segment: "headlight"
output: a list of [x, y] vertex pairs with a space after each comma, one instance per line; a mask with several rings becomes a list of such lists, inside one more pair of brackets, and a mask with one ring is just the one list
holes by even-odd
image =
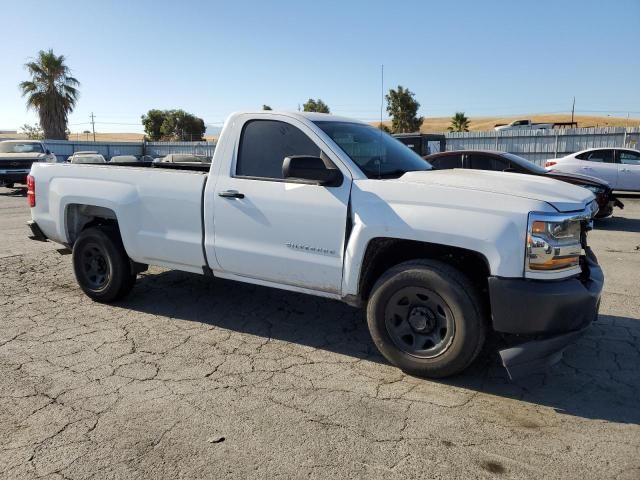
[[579, 259], [582, 252], [581, 233], [581, 223], [585, 218], [573, 215], [540, 213], [533, 212], [529, 214], [525, 264], [526, 276], [534, 278], [547, 278], [551, 275], [561, 273], [565, 276], [580, 273]]

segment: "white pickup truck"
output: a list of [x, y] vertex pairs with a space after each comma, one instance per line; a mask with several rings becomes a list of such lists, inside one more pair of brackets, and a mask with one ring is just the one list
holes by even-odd
[[511, 376], [523, 375], [557, 361], [565, 347], [584, 332], [597, 315], [604, 276], [585, 240], [596, 208], [593, 194], [585, 189], [546, 178], [507, 173], [454, 170], [432, 171], [430, 165], [394, 138], [369, 125], [344, 118], [314, 113], [279, 113], [271, 112], [235, 113], [225, 123], [211, 164], [183, 171], [176, 165], [162, 163], [136, 166], [34, 163], [28, 182], [32, 239], [53, 241], [72, 248], [74, 270], [81, 289], [96, 302], [112, 302], [122, 298], [133, 288], [137, 273], [153, 265], [337, 299], [366, 308], [368, 325], [375, 344], [388, 360], [410, 374], [434, 377], [453, 375], [465, 369], [479, 353], [489, 333], [499, 332], [509, 342], [499, 355]]
[[506, 125], [498, 125], [494, 127], [495, 131], [506, 131], [510, 130], [535, 129], [554, 129], [554, 123], [535, 123], [530, 120], [526, 119], [527, 120], [516, 120]]

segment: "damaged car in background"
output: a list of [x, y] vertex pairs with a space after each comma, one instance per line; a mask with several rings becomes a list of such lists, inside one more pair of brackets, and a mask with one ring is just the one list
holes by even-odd
[[624, 205], [614, 193], [612, 188], [606, 181], [586, 175], [575, 173], [568, 173], [556, 171], [549, 171], [522, 157], [511, 153], [495, 151], [473, 150], [462, 150], [436, 153], [424, 157], [436, 170], [460, 168], [478, 170], [498, 171], [541, 176], [558, 180], [585, 188], [594, 193], [599, 209], [596, 218], [604, 218], [612, 215], [614, 207], [623, 209]]
[[35, 140], [6, 140], [0, 142], [0, 186], [11, 188], [16, 184], [26, 184], [26, 179], [31, 167], [34, 162], [56, 162], [56, 157], [46, 147], [43, 142]]

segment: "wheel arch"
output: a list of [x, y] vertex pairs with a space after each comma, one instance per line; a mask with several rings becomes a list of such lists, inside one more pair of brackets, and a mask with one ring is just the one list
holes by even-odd
[[[385, 237], [375, 237], [368, 242], [361, 266], [358, 282], [358, 301], [366, 302], [377, 279], [389, 269], [401, 263], [412, 260], [425, 259], [439, 260], [452, 266], [460, 271], [468, 277], [480, 292], [486, 292], [488, 279], [490, 275], [490, 265], [488, 259], [480, 252], [442, 244]], [[481, 295], [483, 297], [488, 299], [488, 295]]]
[[112, 209], [107, 207], [93, 205], [73, 203], [66, 205], [64, 214], [65, 222], [65, 235], [68, 244], [71, 248], [82, 231], [90, 227], [102, 225], [112, 225], [119, 229], [117, 213]]

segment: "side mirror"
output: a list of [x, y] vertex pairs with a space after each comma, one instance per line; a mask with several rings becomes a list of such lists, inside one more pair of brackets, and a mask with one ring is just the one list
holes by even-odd
[[49, 149], [46, 149], [45, 152], [47, 155], [50, 155], [51, 153]]
[[318, 157], [301, 155], [299, 156], [289, 156], [284, 158], [282, 170], [284, 179], [289, 178], [317, 182], [318, 185], [327, 186], [338, 186], [342, 184], [343, 176], [339, 169], [328, 160]]

